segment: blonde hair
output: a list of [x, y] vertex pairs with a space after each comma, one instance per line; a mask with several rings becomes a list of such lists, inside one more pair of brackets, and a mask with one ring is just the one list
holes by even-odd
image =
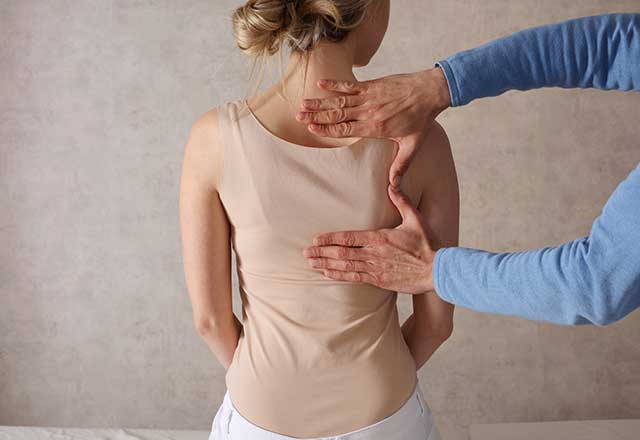
[[246, 54], [254, 57], [262, 72], [266, 60], [286, 47], [305, 56], [322, 41], [338, 43], [345, 39], [349, 32], [359, 26], [365, 18], [366, 10], [376, 0], [250, 0], [235, 10], [232, 17], [233, 29], [238, 47]]

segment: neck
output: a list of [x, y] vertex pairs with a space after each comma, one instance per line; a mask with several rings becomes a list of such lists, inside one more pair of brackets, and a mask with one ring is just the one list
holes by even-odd
[[349, 38], [345, 41], [340, 43], [321, 43], [308, 54], [308, 63], [304, 56], [295, 53], [291, 55], [288, 68], [285, 73], [282, 84], [285, 88], [285, 94], [297, 101], [309, 97], [323, 97], [332, 94], [318, 88], [316, 84], [319, 79], [356, 80], [353, 71], [354, 57]]

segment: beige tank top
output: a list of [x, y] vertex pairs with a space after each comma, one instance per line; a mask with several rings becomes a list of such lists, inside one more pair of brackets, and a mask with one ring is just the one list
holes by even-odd
[[[388, 171], [397, 147], [388, 140], [363, 139], [346, 147], [316, 148], [294, 144], [276, 136], [263, 126], [242, 100], [219, 107], [220, 128], [223, 138], [222, 172], [218, 189], [231, 226], [231, 238], [236, 257], [242, 308], [243, 331], [225, 378], [228, 391], [236, 410], [250, 422], [264, 429], [287, 436], [302, 438], [334, 436], [370, 425], [392, 414], [406, 402], [418, 382], [415, 363], [402, 336], [396, 304], [397, 293], [364, 284], [339, 282], [324, 278], [321, 272], [310, 268], [302, 252], [316, 233], [338, 230], [395, 227], [402, 220], [387, 195]], [[421, 193], [411, 168], [403, 180], [403, 188], [415, 205]]]

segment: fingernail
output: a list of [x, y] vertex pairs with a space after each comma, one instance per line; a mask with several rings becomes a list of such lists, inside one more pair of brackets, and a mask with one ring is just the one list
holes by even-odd
[[400, 178], [399, 176], [395, 176], [393, 179], [392, 183], [394, 191], [398, 189], [397, 188], [400, 184]]
[[329, 81], [325, 79], [322, 79], [318, 80], [317, 84], [320, 86], [328, 85], [329, 83]]
[[296, 120], [299, 121], [303, 121], [305, 118], [305, 113], [299, 112], [296, 115]]
[[303, 251], [303, 256], [308, 257], [312, 257], [310, 248], [305, 248]]

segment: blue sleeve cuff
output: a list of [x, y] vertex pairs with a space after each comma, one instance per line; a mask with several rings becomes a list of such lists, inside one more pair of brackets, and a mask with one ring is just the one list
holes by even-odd
[[443, 70], [446, 79], [448, 84], [451, 102], [452, 107], [460, 106], [460, 93], [459, 86], [457, 82], [452, 68], [447, 60], [440, 60], [435, 65]]
[[450, 297], [447, 296], [445, 290], [444, 281], [442, 278], [441, 261], [445, 252], [449, 249], [447, 248], [441, 248], [436, 252], [432, 269], [432, 274], [434, 285], [435, 290], [439, 297], [446, 302], [453, 303]]

